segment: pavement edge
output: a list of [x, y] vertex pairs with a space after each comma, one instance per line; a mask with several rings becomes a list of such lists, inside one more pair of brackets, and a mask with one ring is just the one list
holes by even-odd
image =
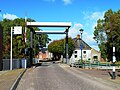
[[24, 71], [20, 73], [15, 81], [11, 87], [10, 90], [16, 90], [17, 86], [18, 86], [19, 82], [26, 71], [27, 69], [24, 70]]

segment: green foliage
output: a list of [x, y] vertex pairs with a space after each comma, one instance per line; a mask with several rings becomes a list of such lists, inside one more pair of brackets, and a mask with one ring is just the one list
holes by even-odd
[[69, 58], [70, 58], [75, 48], [73, 39], [72, 38], [68, 38], [68, 50]]
[[58, 54], [63, 54], [64, 45], [63, 47], [64, 43], [63, 40], [57, 40], [53, 41], [53, 42], [49, 44], [48, 49], [50, 52]]
[[104, 19], [99, 19], [97, 22], [97, 26], [95, 27], [94, 36], [95, 36], [94, 38], [98, 43], [98, 45], [100, 49], [102, 56], [104, 59], [109, 58], [107, 59], [112, 60], [113, 53], [112, 48], [114, 45], [116, 48], [116, 54], [115, 52], [118, 61], [119, 59], [120, 61], [120, 55], [119, 57], [120, 51], [120, 42], [119, 44], [120, 40], [120, 10], [119, 10], [115, 12], [114, 13], [111, 9], [107, 11], [106, 11], [104, 15]]
[[11, 32], [10, 28], [12, 25], [12, 24], [11, 20], [4, 19], [3, 21], [0, 21], [1, 26], [2, 24], [3, 30], [3, 57], [6, 56], [6, 58], [9, 58], [10, 56], [9, 57], [10, 53], [10, 30]]
[[[26, 36], [27, 40], [26, 46], [25, 48], [24, 37], [25, 27], [24, 29], [25, 25], [25, 19], [21, 18], [16, 18], [18, 19], [11, 20], [7, 19], [3, 19], [3, 21], [0, 21], [1, 26], [2, 24], [3, 30], [3, 58], [10, 58], [10, 46], [11, 40], [10, 36], [11, 32], [11, 27], [18, 26], [22, 26], [22, 30], [23, 34], [21, 35], [14, 35], [13, 33], [13, 47], [12, 45], [13, 49], [13, 58], [20, 58], [24, 57], [25, 53], [24, 55], [24, 51], [26, 47], [29, 48], [30, 46], [30, 30], [31, 29], [27, 28]], [[34, 55], [37, 55], [39, 51], [38, 47], [35, 46], [37, 46], [39, 42], [42, 42], [40, 43], [44, 45], [42, 46], [46, 46], [46, 43], [49, 42], [50, 38], [49, 40], [48, 35], [44, 34], [44, 35], [38, 35], [34, 34], [33, 40], [34, 46], [33, 45], [34, 49], [33, 47], [34, 53]], [[36, 21], [29, 18], [26, 20], [30, 22], [34, 22]], [[38, 30], [40, 29], [36, 27], [33, 27], [33, 31]], [[42, 38], [40, 41], [38, 37], [42, 36], [40, 37], [42, 37]]]
[[[64, 39], [58, 40], [56, 40], [52, 42], [48, 45], [48, 51], [52, 53], [53, 53], [53, 54], [56, 60], [57, 58], [58, 57], [59, 57], [58, 60], [62, 54], [63, 55], [65, 56], [65, 41], [66, 43], [65, 37]], [[68, 38], [68, 50], [69, 58], [71, 56], [74, 48], [74, 43], [72, 39], [73, 38]]]

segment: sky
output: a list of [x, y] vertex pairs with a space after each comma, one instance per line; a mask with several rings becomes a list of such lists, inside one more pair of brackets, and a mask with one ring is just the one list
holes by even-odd
[[[35, 20], [37, 22], [71, 22], [72, 24], [71, 28], [69, 30], [69, 36], [73, 38], [77, 37], [75, 36], [81, 33], [79, 31], [81, 28], [84, 29], [82, 36], [82, 39], [89, 45], [93, 48], [97, 50], [99, 50], [98, 46], [96, 42], [93, 38], [95, 36], [93, 35], [94, 29], [95, 25], [96, 27], [97, 21], [98, 19], [102, 19], [104, 18], [104, 14], [107, 10], [111, 9], [114, 11], [116, 11], [120, 9], [120, 0], [1, 0], [0, 11], [1, 9], [0, 20], [4, 19], [2, 18], [7, 18], [12, 20], [16, 18], [23, 18], [26, 16], [28, 17], [26, 18], [31, 18]], [[53, 35], [49, 35], [49, 39], [50, 38], [53, 40], [57, 40], [65, 37], [65, 35], [57, 35], [51, 34]], [[62, 27], [61, 31], [65, 31], [64, 30]], [[50, 28], [44, 28], [46, 30]]]

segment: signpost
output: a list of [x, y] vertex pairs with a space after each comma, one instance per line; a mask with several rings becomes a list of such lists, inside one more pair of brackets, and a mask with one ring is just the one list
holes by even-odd
[[11, 67], [13, 67], [12, 64], [13, 63], [12, 60], [12, 43], [13, 33], [16, 34], [22, 34], [22, 27], [20, 26], [17, 26], [13, 27], [15, 28], [11, 27], [11, 47], [10, 60], [10, 70], [14, 69]]
[[10, 61], [10, 70], [12, 70], [12, 37], [13, 27], [11, 27], [11, 48]]
[[14, 34], [22, 34], [22, 27], [20, 26], [15, 26], [14, 29]]
[[80, 44], [80, 50], [82, 50], [82, 44]]

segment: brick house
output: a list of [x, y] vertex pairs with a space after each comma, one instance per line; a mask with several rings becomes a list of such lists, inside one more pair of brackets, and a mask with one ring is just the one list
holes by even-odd
[[52, 58], [52, 53], [49, 52], [47, 48], [42, 48], [38, 55], [39, 60], [47, 60]]

